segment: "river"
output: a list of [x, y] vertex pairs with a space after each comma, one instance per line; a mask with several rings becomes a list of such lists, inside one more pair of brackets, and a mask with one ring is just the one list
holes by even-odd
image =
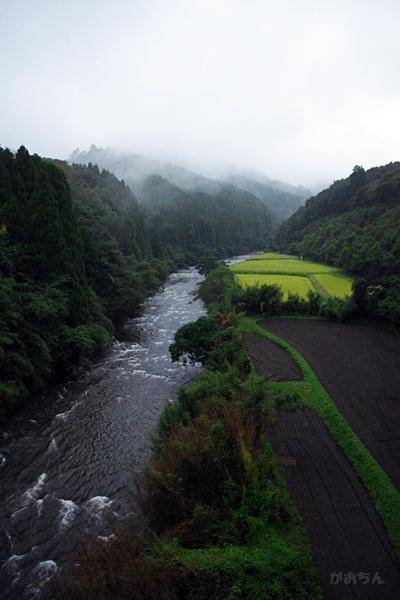
[[163, 290], [153, 296], [144, 304], [142, 315], [126, 324], [126, 341], [115, 342], [108, 355], [72, 381], [48, 390], [10, 420], [1, 440], [0, 469], [1, 498], [0, 503], [0, 597], [4, 600], [46, 597], [46, 588], [53, 575], [70, 564], [76, 548], [97, 536], [107, 537], [115, 526], [140, 518], [138, 495], [140, 475], [151, 454], [151, 437], [161, 411], [167, 402], [174, 400], [179, 384], [189, 381], [200, 368], [171, 363], [168, 348], [177, 329], [205, 313], [202, 302], [194, 297], [201, 277], [194, 268], [170, 275]]

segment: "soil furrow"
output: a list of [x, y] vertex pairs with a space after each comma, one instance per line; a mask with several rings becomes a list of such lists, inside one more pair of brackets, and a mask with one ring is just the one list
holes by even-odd
[[[398, 563], [391, 550], [389, 541], [370, 499], [347, 460], [335, 443], [319, 417], [309, 409], [281, 413], [277, 423], [270, 429], [270, 439], [276, 454], [281, 463], [291, 494], [299, 509], [313, 545], [315, 558], [319, 566], [321, 577], [321, 585], [327, 600], [340, 600], [354, 597], [358, 600], [397, 599], [400, 586], [400, 572]], [[371, 583], [374, 577], [383, 583]], [[369, 583], [361, 583], [367, 578], [371, 579]], [[288, 455], [295, 461], [286, 461]], [[355, 579], [353, 583], [345, 580]]]
[[[394, 484], [400, 486], [400, 337], [396, 334], [372, 325], [351, 325], [315, 320], [269, 319], [261, 322], [270, 331], [288, 341], [302, 354], [314, 372], [354, 431], [386, 472]], [[389, 446], [384, 440], [393, 440]]]

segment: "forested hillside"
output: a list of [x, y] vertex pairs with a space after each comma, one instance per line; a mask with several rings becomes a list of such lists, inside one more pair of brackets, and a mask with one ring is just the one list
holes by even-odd
[[95, 168], [61, 166], [69, 179], [54, 162], [30, 154], [22, 146], [14, 156], [8, 149], [0, 151], [0, 416], [17, 407], [31, 392], [40, 388], [48, 380], [88, 361], [108, 347], [114, 328], [129, 316], [136, 314], [140, 304], [148, 294], [156, 289], [173, 265], [153, 258], [150, 241], [141, 212], [128, 188], [109, 173], [101, 173]]
[[148, 159], [140, 155], [131, 153], [119, 153], [112, 150], [99, 148], [92, 145], [87, 152], [74, 151], [71, 157], [71, 163], [87, 164], [91, 162], [105, 168], [126, 181], [142, 203], [146, 204], [148, 197], [146, 193], [146, 179], [150, 176], [157, 175], [188, 194], [195, 192], [207, 194], [217, 197], [229, 195], [246, 201], [259, 199], [272, 213], [272, 217], [275, 222], [280, 222], [294, 212], [310, 194], [305, 188], [293, 186], [276, 180], [271, 180], [262, 174], [246, 171], [231, 170], [228, 175], [224, 175], [219, 179], [210, 178], [170, 163], [165, 163]]
[[118, 326], [128, 317], [135, 315], [140, 304], [160, 283], [175, 266], [173, 262], [164, 259], [165, 255], [154, 256], [148, 228], [145, 221], [145, 216], [135, 197], [126, 185], [118, 180], [114, 175], [104, 170], [101, 173], [96, 165], [87, 167], [78, 165], [71, 166], [57, 161], [67, 177], [76, 210], [79, 229], [83, 244], [85, 269], [88, 282], [99, 298], [107, 316]]
[[89, 357], [109, 343], [112, 327], [86, 278], [82, 243], [68, 186], [63, 173], [52, 163], [30, 155], [22, 146], [15, 156], [8, 150], [0, 150], [0, 217], [1, 225], [0, 250], [0, 392], [2, 413], [15, 405], [31, 391], [37, 388], [57, 370], [65, 370], [70, 364], [77, 364], [85, 357]]
[[269, 211], [253, 197], [235, 196], [235, 190], [227, 186], [218, 196], [185, 192], [161, 178], [147, 178], [145, 188], [149, 199], [148, 210], [141, 207], [127, 185], [113, 174], [94, 165], [70, 165], [61, 161], [45, 160], [21, 147], [15, 155], [7, 149], [0, 150], [0, 416], [10, 411], [47, 381], [87, 362], [107, 348], [114, 332], [128, 318], [136, 315], [142, 302], [155, 290], [172, 270], [183, 266], [196, 264], [203, 255], [213, 254], [219, 257], [261, 249], [267, 245], [271, 236], [271, 219]]
[[358, 305], [364, 313], [375, 317], [383, 317], [396, 322], [400, 322], [400, 162], [395, 162], [382, 167], [373, 168], [366, 171], [361, 167], [355, 167], [352, 174], [347, 178], [336, 182], [327, 189], [312, 198], [281, 226], [276, 237], [276, 244], [279, 250], [302, 255], [305, 257], [341, 267], [356, 276], [355, 289], [355, 298]]
[[259, 201], [250, 195], [228, 185], [222, 186], [218, 194], [214, 195], [198, 192], [189, 192], [181, 189], [160, 176], [150, 176], [143, 182], [142, 191], [143, 202], [147, 210], [147, 220], [149, 225], [154, 252], [158, 255], [165, 255], [181, 262], [195, 264], [201, 256], [212, 253], [219, 257], [224, 257], [245, 253], [268, 246], [272, 236], [272, 221], [270, 211]]

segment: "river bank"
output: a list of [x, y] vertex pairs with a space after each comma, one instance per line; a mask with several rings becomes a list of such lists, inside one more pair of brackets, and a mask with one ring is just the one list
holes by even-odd
[[1, 557], [0, 581], [4, 599], [36, 598], [45, 593], [46, 581], [71, 560], [73, 552], [79, 545], [96, 536], [106, 536], [111, 529], [138, 515], [138, 501], [135, 493], [136, 481], [151, 452], [151, 435], [160, 413], [168, 400], [173, 398], [177, 388], [198, 372], [198, 368], [171, 363], [168, 348], [177, 329], [185, 323], [196, 319], [205, 312], [202, 302], [193, 297], [201, 278], [194, 268], [170, 275], [163, 290], [153, 296], [146, 302], [141, 316], [128, 322], [126, 327], [127, 341], [114, 343], [109, 354], [86, 371], [81, 378], [53, 388], [40, 399], [40, 406], [28, 407], [10, 421], [1, 441], [0, 473], [2, 496], [0, 505]]

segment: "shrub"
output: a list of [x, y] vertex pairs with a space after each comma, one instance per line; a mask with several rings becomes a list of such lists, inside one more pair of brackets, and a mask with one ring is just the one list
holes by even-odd
[[[271, 458], [267, 459], [263, 447], [261, 432], [266, 421], [260, 423], [260, 412], [247, 409], [238, 401], [229, 401], [217, 399], [206, 399], [198, 416], [187, 423], [177, 424], [164, 443], [146, 474], [146, 486], [148, 494], [146, 505], [150, 523], [159, 534], [172, 528], [174, 537], [179, 537], [183, 522], [186, 542], [193, 546], [194, 540], [189, 540], [190, 522], [193, 526], [192, 535], [198, 540], [212, 542], [211, 528], [216, 536], [221, 530], [220, 522], [232, 508], [240, 506], [243, 498], [243, 490], [247, 485], [254, 486], [260, 470], [263, 478], [267, 478], [271, 467]], [[199, 519], [194, 516], [199, 507], [206, 507], [214, 517], [214, 522], [204, 521], [207, 532], [199, 532]]]
[[305, 299], [300, 297], [298, 294], [289, 292], [287, 300], [283, 303], [282, 310], [284, 312], [296, 314], [306, 314], [308, 311], [308, 303]]
[[283, 294], [280, 286], [274, 285], [262, 285], [260, 286], [249, 286], [236, 291], [234, 298], [235, 298], [235, 303], [239, 308], [242, 307], [248, 314], [257, 314], [272, 315], [277, 314], [281, 311], [282, 305]]
[[313, 315], [318, 315], [319, 313], [321, 303], [322, 299], [322, 296], [316, 292], [312, 291], [314, 290], [309, 290], [307, 295], [308, 299], [308, 314]]
[[72, 572], [69, 577], [59, 576], [54, 583], [52, 597], [57, 600], [179, 600], [183, 598], [194, 600], [223, 600], [228, 595], [228, 585], [216, 575], [208, 574], [192, 567], [185, 567], [172, 560], [166, 560], [163, 553], [149, 552], [149, 543], [127, 530], [120, 530], [115, 538], [107, 542], [98, 541], [78, 554], [78, 565]]
[[324, 317], [341, 322], [345, 321], [351, 318], [354, 314], [356, 310], [356, 306], [351, 298], [346, 298], [344, 299], [336, 297], [329, 297], [321, 299], [319, 314]]

